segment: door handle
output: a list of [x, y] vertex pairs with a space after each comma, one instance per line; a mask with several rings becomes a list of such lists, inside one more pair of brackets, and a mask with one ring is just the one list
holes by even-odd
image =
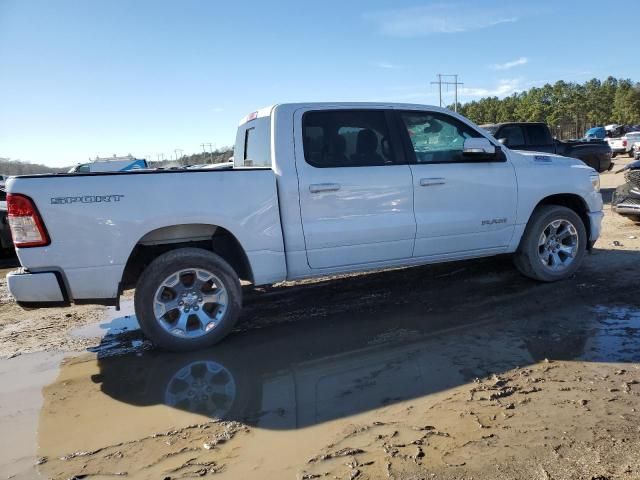
[[330, 192], [334, 192], [340, 190], [340, 185], [335, 183], [323, 183], [319, 184], [311, 184], [309, 187], [309, 191], [312, 193]]
[[445, 179], [443, 178], [421, 178], [420, 181], [420, 186], [427, 186], [442, 185], [446, 183]]

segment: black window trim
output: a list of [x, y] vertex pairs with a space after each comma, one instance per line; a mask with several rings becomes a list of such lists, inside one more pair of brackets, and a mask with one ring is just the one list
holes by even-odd
[[305, 111], [302, 115], [300, 122], [300, 136], [304, 137], [304, 126], [305, 116], [309, 113], [332, 112], [383, 112], [385, 121], [390, 138], [391, 148], [395, 159], [394, 163], [386, 165], [365, 165], [343, 166], [320, 166], [314, 165], [307, 160], [304, 148], [304, 140], [302, 147], [302, 156], [305, 164], [313, 168], [322, 169], [362, 168], [369, 167], [386, 167], [408, 165], [410, 162], [405, 150], [402, 145], [402, 137], [400, 132], [397, 127], [394, 111], [388, 108], [333, 108], [313, 109]]
[[450, 118], [457, 122], [462, 123], [470, 129], [475, 131], [480, 136], [477, 138], [484, 138], [488, 140], [493, 144], [480, 130], [469, 125], [450, 115], [438, 111], [426, 110], [419, 110], [408, 109], [404, 110], [393, 110], [395, 118], [395, 128], [402, 139], [402, 144], [405, 152], [405, 156], [408, 160], [410, 165], [426, 165], [449, 164], [466, 164], [489, 163], [503, 163], [507, 161], [507, 157], [501, 147], [494, 144], [496, 151], [496, 158], [491, 160], [483, 159], [469, 159], [465, 161], [439, 161], [419, 163], [416, 156], [411, 140], [402, 119], [402, 114], [428, 114]]

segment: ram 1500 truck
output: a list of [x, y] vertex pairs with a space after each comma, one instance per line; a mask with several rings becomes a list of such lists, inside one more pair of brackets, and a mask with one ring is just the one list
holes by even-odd
[[363, 103], [302, 103], [271, 106], [248, 115], [238, 126], [232, 170], [176, 170], [20, 176], [8, 179], [8, 215], [18, 256], [23, 268], [8, 275], [9, 290], [24, 307], [57, 306], [86, 303], [117, 305], [122, 290], [135, 287], [135, 311], [142, 330], [156, 345], [175, 350], [190, 350], [214, 344], [228, 334], [236, 322], [242, 303], [241, 279], [257, 286], [289, 280], [475, 258], [510, 253], [522, 274], [547, 283], [573, 275], [598, 237], [603, 216], [598, 173], [578, 160], [553, 155], [512, 151], [465, 118], [445, 109], [418, 105]]
[[587, 165], [600, 172], [609, 171], [612, 167], [612, 149], [606, 141], [594, 139], [588, 140], [574, 140], [563, 142], [553, 138], [548, 126], [544, 123], [534, 122], [510, 122], [506, 123], [482, 125], [482, 127], [502, 143], [513, 150], [520, 150], [552, 153], [581, 160]]

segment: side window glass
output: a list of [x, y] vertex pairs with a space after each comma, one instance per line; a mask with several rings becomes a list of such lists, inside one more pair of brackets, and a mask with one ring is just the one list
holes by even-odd
[[411, 141], [416, 157], [416, 163], [448, 163], [464, 161], [462, 153], [465, 139], [470, 138], [480, 138], [482, 135], [463, 123], [445, 114], [420, 112], [402, 112], [401, 118]]
[[516, 125], [508, 125], [501, 128], [498, 137], [500, 139], [505, 138], [508, 146], [514, 146], [525, 145], [524, 133], [521, 127]]
[[302, 126], [305, 161], [314, 167], [323, 168], [374, 166], [394, 165], [395, 161], [390, 142], [389, 132], [384, 111], [380, 110], [335, 110], [329, 111], [306, 112], [303, 117]]
[[547, 130], [544, 126], [540, 125], [527, 125], [527, 131], [529, 139], [529, 143], [533, 145], [547, 145], [553, 142], [549, 135]]

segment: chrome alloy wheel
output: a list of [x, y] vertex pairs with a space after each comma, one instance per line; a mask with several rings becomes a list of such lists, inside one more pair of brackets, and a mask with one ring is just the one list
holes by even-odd
[[541, 233], [538, 243], [538, 251], [539, 259], [545, 267], [555, 272], [560, 272], [568, 268], [574, 260], [578, 252], [579, 239], [577, 230], [573, 224], [569, 221], [564, 219], [559, 219], [548, 224]]
[[192, 268], [181, 270], [167, 277], [156, 290], [153, 307], [155, 318], [159, 325], [170, 334], [182, 338], [195, 338], [207, 334], [219, 324], [227, 311], [228, 299], [226, 288], [219, 278], [207, 270]]
[[222, 365], [214, 361], [206, 360], [197, 360], [181, 368], [168, 382], [165, 392], [165, 404], [174, 408], [179, 408], [187, 411], [206, 415], [212, 418], [224, 418], [234, 404], [236, 393], [236, 385], [233, 375]]

